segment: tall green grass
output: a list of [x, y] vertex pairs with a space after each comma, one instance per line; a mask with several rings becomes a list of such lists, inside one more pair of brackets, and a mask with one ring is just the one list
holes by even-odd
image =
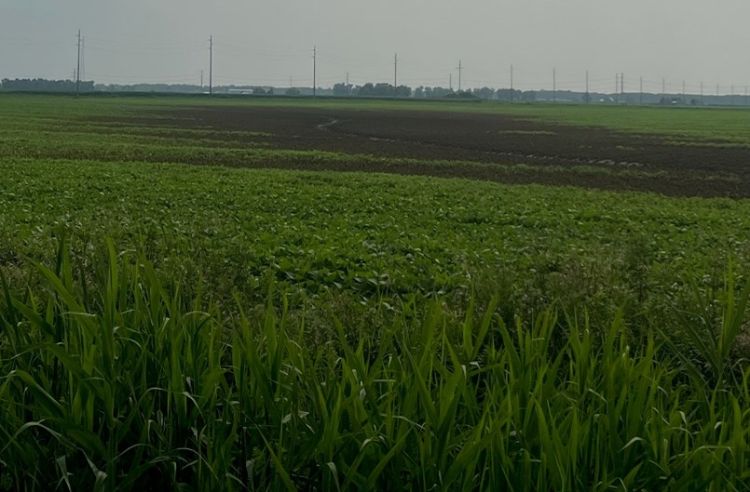
[[0, 488], [7, 490], [131, 490], [135, 489], [292, 490], [746, 490], [750, 475], [750, 371], [730, 351], [741, 331], [748, 294], [728, 281], [717, 324], [708, 326], [686, 318], [685, 336], [638, 334], [620, 314], [607, 326], [591, 326], [586, 317], [547, 309], [534, 319], [507, 324], [496, 313], [496, 301], [479, 309], [469, 306], [465, 320], [456, 321], [439, 302], [403, 302], [392, 320], [358, 336], [334, 318], [329, 319], [331, 337], [315, 333], [284, 303], [284, 292], [269, 292], [265, 309], [221, 308], [195, 285], [186, 296], [182, 287], [162, 278], [140, 252], [118, 252], [110, 242], [102, 260], [86, 267], [74, 260], [63, 241], [53, 265], [34, 265], [41, 280], [32, 291], [4, 281], [0, 309]]

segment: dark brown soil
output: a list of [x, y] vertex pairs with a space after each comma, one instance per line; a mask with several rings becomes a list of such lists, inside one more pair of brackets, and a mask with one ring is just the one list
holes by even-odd
[[[201, 128], [221, 131], [264, 132], [272, 135], [259, 140], [273, 149], [318, 150], [430, 161], [459, 161], [453, 166], [428, 166], [415, 163], [394, 163], [358, 162], [354, 156], [351, 163], [321, 161], [302, 165], [298, 162], [269, 162], [266, 167], [368, 171], [462, 177], [505, 182], [573, 185], [612, 189], [653, 191], [671, 195], [749, 197], [750, 193], [750, 149], [726, 147], [675, 144], [666, 136], [625, 134], [605, 129], [562, 125], [521, 119], [506, 115], [423, 111], [371, 111], [259, 107], [200, 107], [176, 110], [162, 114], [162, 118], [140, 120], [141, 124], [178, 128]], [[509, 172], [506, 168], [460, 164], [468, 161], [493, 164], [527, 164], [533, 166], [556, 166], [556, 170]], [[241, 139], [241, 135], [228, 133], [219, 137], [227, 141]], [[581, 172], [580, 167], [600, 168], [602, 172]], [[232, 163], [257, 168], [258, 163]]]

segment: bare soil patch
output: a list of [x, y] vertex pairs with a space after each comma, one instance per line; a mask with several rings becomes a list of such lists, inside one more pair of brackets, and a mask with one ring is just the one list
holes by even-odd
[[[266, 167], [371, 171], [462, 177], [495, 181], [571, 185], [611, 189], [654, 191], [670, 195], [750, 197], [750, 149], [717, 146], [681, 145], [670, 136], [629, 134], [598, 128], [563, 125], [519, 118], [508, 115], [420, 111], [387, 111], [304, 108], [248, 107], [192, 107], [164, 112], [157, 119], [127, 120], [148, 126], [209, 129], [226, 134], [213, 137], [237, 143], [243, 139], [242, 132], [260, 132], [268, 135], [260, 138], [265, 146], [280, 149], [329, 151], [392, 158], [404, 158], [422, 161], [456, 161], [456, 166], [430, 166], [415, 164], [390, 165], [367, 162], [317, 162], [302, 166], [297, 162], [276, 161], [267, 163]], [[463, 162], [498, 164], [527, 164], [531, 166], [555, 166], [555, 173], [542, 169], [516, 173], [490, 166], [466, 166]], [[257, 167], [257, 163], [237, 162], [233, 165]], [[594, 172], [580, 172], [590, 168]]]

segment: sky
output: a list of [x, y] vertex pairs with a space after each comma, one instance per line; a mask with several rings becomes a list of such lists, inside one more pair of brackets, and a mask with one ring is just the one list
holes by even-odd
[[643, 76], [646, 91], [660, 92], [663, 79], [669, 88], [679, 93], [684, 80], [688, 91], [697, 92], [702, 81], [708, 93], [719, 91], [742, 93], [750, 82], [750, 1], [739, 0], [367, 0], [0, 0], [0, 78], [72, 78], [76, 63], [76, 35], [79, 28], [84, 38], [84, 77], [100, 83], [200, 83], [201, 70], [207, 85], [209, 68], [209, 36], [214, 36], [214, 84], [269, 85], [279, 86], [312, 86], [313, 46], [318, 46], [318, 86], [329, 86], [345, 80], [348, 72], [351, 83], [394, 81], [394, 53], [398, 53], [399, 82], [411, 86], [448, 86], [451, 73], [455, 89], [461, 60], [463, 87], [509, 87], [511, 64], [514, 68], [514, 86], [521, 89], [552, 88], [553, 69], [557, 70], [557, 89], [584, 90], [586, 70], [590, 71], [591, 91], [614, 92], [616, 73], [624, 73], [625, 91], [636, 91]]

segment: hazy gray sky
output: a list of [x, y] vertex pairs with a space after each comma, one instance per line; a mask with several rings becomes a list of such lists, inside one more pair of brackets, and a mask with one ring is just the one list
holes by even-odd
[[664, 76], [677, 92], [685, 78], [689, 90], [697, 90], [701, 80], [712, 93], [720, 82], [725, 93], [733, 83], [739, 94], [750, 81], [750, 0], [737, 0], [348, 0], [0, 0], [0, 78], [31, 77], [70, 78], [75, 64], [75, 33], [80, 27], [85, 37], [85, 75], [99, 82], [199, 82], [201, 69], [208, 71], [208, 37], [215, 35], [214, 84], [272, 84], [280, 86], [312, 84], [312, 44], [319, 46], [319, 84], [327, 86], [344, 79], [349, 71], [352, 82], [393, 81], [393, 52], [399, 52], [401, 81], [407, 85], [447, 85], [450, 72], [456, 81], [458, 60], [463, 59], [465, 86], [508, 86], [510, 65], [515, 64], [516, 82], [520, 88], [551, 87], [552, 67], [557, 67], [559, 89], [582, 89], [585, 70], [591, 70], [592, 90], [614, 91], [616, 72], [625, 72], [626, 90], [637, 90], [639, 75], [647, 79], [647, 89], [658, 93]]

